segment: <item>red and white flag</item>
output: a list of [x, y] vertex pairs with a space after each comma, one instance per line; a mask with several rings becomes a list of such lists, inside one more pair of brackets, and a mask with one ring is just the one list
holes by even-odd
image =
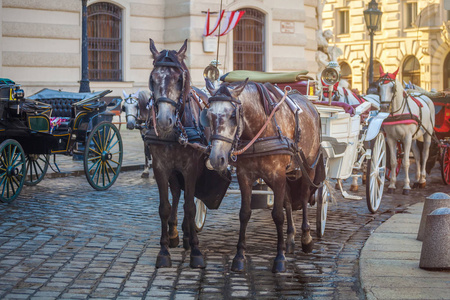
[[232, 30], [234, 29], [234, 28], [242, 17], [244, 15], [245, 11], [228, 11], [224, 21], [223, 20], [220, 32], [220, 36], [226, 35], [228, 33]]
[[226, 11], [221, 11], [213, 27], [211, 27], [210, 20], [210, 12], [208, 8], [206, 19], [205, 27], [203, 35], [206, 37], [212, 35], [216, 31], [221, 23], [220, 29], [220, 37], [232, 31], [244, 14], [244, 11], [228, 11], [226, 16], [223, 20], [223, 17]]

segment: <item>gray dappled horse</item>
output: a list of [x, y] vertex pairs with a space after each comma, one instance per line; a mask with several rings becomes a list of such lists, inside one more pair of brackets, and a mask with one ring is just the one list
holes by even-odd
[[[147, 129], [145, 124], [149, 119], [150, 115], [150, 111], [148, 107], [150, 97], [150, 93], [147, 91], [142, 91], [138, 90], [137, 92], [131, 94], [127, 94], [124, 90], [123, 92], [124, 100], [122, 105], [122, 109], [125, 113], [126, 119], [127, 124], [126, 125], [127, 129], [132, 130], [139, 127], [142, 139]], [[151, 157], [148, 147], [144, 145], [145, 161], [144, 170], [141, 177], [145, 178], [149, 178], [149, 172]]]
[[[277, 255], [273, 264], [272, 272], [283, 272], [286, 268], [285, 250], [292, 251], [295, 233], [292, 217], [292, 209], [303, 209], [301, 246], [305, 252], [311, 252], [313, 244], [307, 212], [307, 205], [312, 198], [310, 196], [318, 187], [312, 188], [312, 184], [318, 184], [325, 179], [324, 167], [320, 144], [320, 119], [317, 109], [301, 94], [292, 94], [287, 102], [281, 104], [271, 120], [269, 115], [276, 103], [267, 103], [262, 95], [270, 93], [272, 100], [280, 97], [279, 91], [269, 90], [262, 85], [247, 81], [230, 84], [224, 82], [217, 90], [206, 78], [206, 86], [212, 96], [209, 100], [210, 109], [202, 111], [201, 121], [206, 126], [211, 126], [212, 149], [209, 157], [211, 166], [220, 173], [226, 170], [229, 163], [236, 166], [236, 172], [241, 192], [240, 229], [237, 251], [231, 267], [233, 271], [240, 272], [244, 271], [246, 243], [246, 228], [251, 215], [251, 204], [252, 184], [260, 177], [274, 192], [274, 202], [272, 215], [277, 231]], [[235, 151], [251, 142], [263, 127], [267, 126], [248, 153], [244, 152], [238, 157]], [[283, 230], [284, 216], [283, 207], [285, 207], [288, 223], [287, 244], [284, 243]], [[301, 168], [305, 168], [302, 175], [296, 172]], [[294, 177], [288, 179], [288, 173]], [[301, 161], [305, 164], [300, 166]]]
[[206, 155], [185, 144], [188, 138], [186, 132], [190, 129], [197, 135], [200, 142], [207, 144], [198, 122], [200, 105], [189, 97], [191, 91], [190, 82], [190, 74], [184, 62], [187, 48], [187, 39], [178, 51], [172, 50], [166, 50], [158, 51], [152, 39], [150, 39], [150, 50], [153, 56], [153, 63], [154, 67], [149, 77], [149, 87], [153, 94], [152, 118], [151, 127], [146, 133], [145, 140], [149, 146], [152, 154], [152, 164], [155, 178], [158, 186], [160, 202], [159, 211], [161, 222], [161, 230], [160, 249], [156, 263], [156, 268], [171, 267], [169, 248], [178, 245], [178, 233], [175, 224], [170, 224], [171, 220], [176, 223], [176, 219], [168, 218], [171, 213], [176, 213], [170, 204], [168, 194], [169, 186], [173, 196], [173, 206], [177, 205], [182, 189], [184, 189], [184, 217], [182, 225], [183, 233], [183, 244], [186, 248], [190, 245], [190, 266], [194, 268], [205, 268], [205, 262], [198, 245], [198, 239], [194, 224], [195, 212], [194, 195], [197, 180], [201, 174], [205, 165]]

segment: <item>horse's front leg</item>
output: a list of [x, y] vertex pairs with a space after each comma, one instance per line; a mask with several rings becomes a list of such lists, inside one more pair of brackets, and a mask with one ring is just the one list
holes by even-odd
[[150, 151], [148, 146], [144, 143], [144, 149], [145, 161], [144, 170], [142, 174], [141, 175], [142, 178], [149, 178], [149, 165]]
[[160, 171], [155, 169], [155, 178], [158, 186], [160, 201], [159, 209], [159, 213], [161, 221], [161, 230], [160, 247], [160, 251], [157, 256], [156, 265], [157, 268], [167, 267], [171, 267], [172, 264], [169, 251], [168, 221], [171, 210], [171, 206], [168, 197], [168, 178]]
[[420, 157], [421, 157], [420, 152], [420, 150], [417, 144], [417, 140], [413, 140], [412, 142], [411, 149], [413, 153], [416, 163], [416, 171], [415, 182], [413, 186], [414, 188], [418, 187], [421, 176]]
[[425, 188], [426, 186], [426, 165], [428, 160], [432, 137], [428, 134], [424, 134], [424, 140], [423, 144], [421, 166], [420, 177], [418, 182], [419, 184], [419, 188]]
[[[310, 198], [311, 190], [306, 180], [302, 180], [301, 189], [301, 199], [303, 208], [302, 209], [302, 234], [301, 238], [302, 248], [303, 252], [308, 253], [312, 252], [314, 244], [313, 240], [310, 233], [310, 224], [308, 218], [308, 203]], [[310, 176], [310, 178], [314, 178], [314, 173], [310, 174], [303, 175], [305, 176]]]
[[397, 142], [395, 139], [391, 138], [387, 138], [388, 147], [389, 147], [388, 151], [390, 151], [390, 170], [391, 168], [390, 177], [390, 183], [388, 187], [388, 193], [393, 194], [395, 191], [397, 177], [396, 179], [397, 173], [396, 171], [397, 167]]
[[286, 191], [286, 180], [284, 176], [278, 176], [282, 180], [277, 180], [273, 183], [271, 187], [274, 192], [274, 205], [272, 211], [272, 217], [277, 229], [277, 255], [274, 261], [272, 269], [272, 273], [284, 272], [286, 269], [286, 261], [285, 254], [286, 246], [284, 242], [283, 230], [284, 220], [284, 214], [283, 207]]
[[[286, 248], [286, 252], [290, 254], [294, 252], [295, 242], [295, 237], [296, 231], [293, 216], [292, 210], [291, 199], [288, 198], [288, 195], [285, 196], [284, 206], [286, 211], [287, 225], [287, 229]], [[290, 193], [286, 190], [286, 194]]]
[[234, 258], [232, 263], [231, 270], [235, 272], [243, 272], [245, 264], [246, 238], [246, 228], [251, 216], [251, 205], [252, 183], [253, 183], [252, 179], [238, 174], [238, 179], [239, 185], [241, 192], [241, 206], [239, 216], [240, 221], [240, 225], [239, 238], [237, 246], [237, 252]]
[[191, 249], [190, 258], [190, 264], [191, 268], [205, 268], [206, 266], [203, 256], [199, 248], [199, 242], [195, 228], [195, 216], [196, 212], [194, 198], [195, 188], [197, 176], [196, 176], [191, 173], [188, 176], [184, 175], [185, 183], [185, 191], [184, 196], [185, 200], [184, 207], [185, 219], [183, 222], [184, 227], [188, 230], [189, 238], [189, 244]]
[[411, 189], [410, 184], [409, 174], [410, 160], [409, 156], [411, 149], [412, 140], [412, 136], [407, 136], [403, 141], [404, 151], [403, 166], [404, 164], [405, 177], [403, 189], [403, 195], [409, 195]]
[[179, 201], [181, 193], [181, 187], [175, 175], [171, 175], [169, 179], [169, 185], [172, 196], [172, 206], [168, 222], [169, 228], [169, 247], [173, 248], [178, 246], [179, 242], [179, 234], [177, 228], [178, 223], [177, 214]]

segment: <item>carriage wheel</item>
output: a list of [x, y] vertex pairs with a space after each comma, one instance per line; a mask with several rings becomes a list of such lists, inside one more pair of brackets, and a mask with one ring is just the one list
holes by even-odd
[[207, 210], [207, 208], [205, 204], [199, 199], [195, 198], [194, 202], [195, 202], [196, 211], [195, 218], [195, 228], [197, 232], [200, 232], [204, 226], [206, 218]]
[[49, 154], [44, 155], [34, 154], [26, 154], [26, 178], [23, 184], [30, 186], [34, 186], [38, 184], [38, 183], [42, 181], [47, 171], [49, 164]]
[[316, 234], [318, 238], [322, 238], [325, 232], [326, 223], [328, 206], [330, 198], [330, 193], [327, 186], [324, 182], [324, 185], [316, 191], [316, 199], [318, 199], [317, 203], [316, 218]]
[[0, 144], [0, 201], [7, 203], [12, 202], [19, 195], [24, 184], [26, 167], [25, 156], [24, 152], [21, 146], [16, 140], [8, 139]]
[[102, 122], [95, 126], [89, 136], [86, 143], [84, 157], [84, 170], [89, 183], [95, 190], [105, 190], [112, 186], [119, 174], [123, 157], [123, 143], [118, 129], [113, 124], [106, 122]]
[[366, 184], [366, 199], [368, 208], [371, 213], [375, 213], [378, 209], [380, 205], [382, 197], [385, 180], [386, 164], [386, 144], [384, 135], [380, 132], [375, 139], [370, 142], [370, 148], [372, 152], [367, 164], [367, 168], [368, 180], [369, 184]]
[[441, 173], [444, 184], [449, 185], [450, 185], [450, 145], [443, 148], [443, 153], [441, 159]]

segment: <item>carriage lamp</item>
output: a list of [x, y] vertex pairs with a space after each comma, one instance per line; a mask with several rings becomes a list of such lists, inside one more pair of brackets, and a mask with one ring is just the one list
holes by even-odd
[[339, 81], [339, 77], [340, 77], [339, 73], [336, 68], [332, 65], [328, 64], [330, 65], [322, 71], [321, 78], [322, 82], [326, 84], [328, 87], [328, 97], [329, 105], [331, 105], [333, 89], [334, 85], [335, 84]]
[[373, 40], [374, 34], [380, 27], [382, 12], [378, 8], [378, 3], [375, 2], [375, 0], [371, 0], [368, 5], [368, 9], [364, 10], [364, 17], [366, 24], [366, 26], [369, 32], [370, 40], [370, 51], [369, 76], [369, 86], [366, 94], [377, 93], [374, 89], [373, 80]]
[[17, 87], [12, 91], [13, 95], [12, 94], [13, 98], [13, 99], [18, 100], [24, 98], [24, 90], [19, 88], [20, 87]]

